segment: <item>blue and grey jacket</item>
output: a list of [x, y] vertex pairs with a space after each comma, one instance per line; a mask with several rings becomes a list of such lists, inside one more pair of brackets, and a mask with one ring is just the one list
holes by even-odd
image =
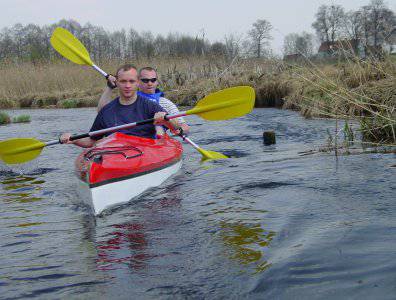
[[164, 97], [164, 93], [161, 90], [157, 89], [156, 89], [154, 94], [149, 94], [139, 91], [137, 92], [138, 94], [139, 95], [150, 99], [156, 101], [159, 105], [159, 101], [161, 97]]

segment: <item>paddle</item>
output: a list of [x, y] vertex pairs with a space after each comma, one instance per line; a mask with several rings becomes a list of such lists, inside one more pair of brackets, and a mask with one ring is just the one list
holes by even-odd
[[196, 144], [185, 135], [181, 135], [182, 139], [188, 143], [202, 155], [202, 160], [207, 160], [212, 159], [210, 160], [219, 159], [227, 159], [228, 157], [221, 153], [213, 151], [205, 150]]
[[[50, 41], [54, 49], [56, 50], [64, 57], [75, 63], [82, 65], [87, 65], [92, 67], [101, 74], [108, 79], [108, 74], [100, 68], [93, 63], [87, 50], [81, 42], [71, 33], [64, 28], [58, 27], [54, 31], [51, 37]], [[224, 155], [213, 151], [207, 151], [201, 148], [189, 139], [184, 136], [183, 139], [197, 150], [203, 155], [203, 159], [221, 159], [228, 158]], [[208, 101], [210, 102], [210, 98]]]
[[50, 42], [54, 49], [60, 54], [71, 61], [77, 64], [90, 66], [107, 78], [109, 75], [93, 63], [87, 50], [81, 42], [71, 33], [67, 30], [58, 26], [54, 31], [50, 39]]
[[[208, 95], [202, 99], [198, 101], [194, 108], [174, 115], [167, 115], [166, 119], [171, 119], [183, 116], [192, 115], [197, 115], [206, 120], [225, 120], [242, 116], [252, 111], [255, 99], [255, 93], [253, 88], [248, 86], [239, 86], [225, 89]], [[52, 145], [59, 144], [60, 140], [52, 140], [45, 143], [33, 138], [14, 138], [0, 142], [0, 159], [9, 164], [15, 164], [27, 162], [39, 156], [44, 147]], [[150, 118], [145, 120], [104, 129], [73, 136], [69, 140], [75, 140], [95, 136], [102, 135], [106, 133], [112, 132], [154, 122], [154, 118]], [[200, 148], [196, 145], [198, 150], [203, 155], [210, 157], [211, 151], [206, 151]], [[192, 146], [192, 140], [188, 141]]]

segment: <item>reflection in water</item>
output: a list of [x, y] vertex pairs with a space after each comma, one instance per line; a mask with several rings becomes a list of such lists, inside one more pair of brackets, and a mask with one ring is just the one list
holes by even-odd
[[45, 224], [44, 222], [33, 222], [29, 223], [23, 223], [12, 226], [13, 227], [32, 227], [40, 225]]
[[[160, 238], [153, 234], [159, 228], [163, 229], [166, 228], [166, 220], [171, 221], [171, 217], [164, 220], [163, 215], [167, 215], [171, 211], [176, 208], [180, 208], [180, 204], [182, 197], [178, 184], [166, 186], [157, 196], [158, 191], [153, 190], [147, 197], [155, 200], [145, 204], [145, 209], [141, 212], [135, 212], [131, 202], [128, 206], [133, 212], [127, 216], [134, 219], [126, 223], [111, 225], [112, 231], [106, 235], [104, 241], [98, 242], [97, 247], [98, 257], [97, 261], [98, 269], [104, 271], [117, 269], [126, 265], [131, 269], [135, 271], [143, 270], [147, 268], [150, 260], [160, 255], [152, 253], [149, 244], [153, 239]], [[113, 213], [116, 214], [117, 208]], [[123, 206], [125, 210], [128, 207]]]
[[[103, 270], [108, 270], [115, 269], [115, 264], [124, 263], [129, 265], [132, 269], [139, 270], [144, 269], [147, 261], [151, 256], [146, 252], [148, 243], [145, 234], [145, 229], [143, 225], [138, 223], [125, 223], [127, 224], [113, 225], [114, 231], [109, 234], [110, 238], [105, 241], [100, 243], [97, 247], [98, 251], [98, 269]], [[119, 255], [122, 250], [126, 250], [132, 254], [130, 255], [119, 257]]]
[[4, 220], [4, 224], [8, 224], [8, 228], [24, 228], [28, 229], [45, 224], [35, 219], [38, 215], [38, 214], [31, 215], [32, 210], [31, 207], [33, 204], [37, 207], [37, 202], [41, 201], [45, 198], [41, 197], [42, 191], [42, 186], [45, 182], [44, 180], [38, 179], [34, 176], [18, 175], [4, 177], [0, 182], [1, 183], [0, 190], [0, 198], [3, 203], [2, 207], [5, 208], [0, 213], [0, 219]]
[[20, 175], [9, 177], [0, 181], [2, 185], [2, 190], [5, 192], [1, 192], [0, 195], [4, 201], [9, 203], [13, 202], [26, 203], [39, 201], [43, 199], [43, 198], [36, 195], [38, 191], [41, 191], [42, 189], [41, 185], [46, 182], [43, 180], [38, 180], [32, 176]]
[[276, 233], [272, 231], [265, 231], [260, 224], [245, 224], [241, 222], [233, 223], [222, 221], [220, 225], [222, 229], [221, 233], [221, 237], [227, 249], [228, 254], [231, 259], [235, 260], [244, 265], [253, 264], [256, 272], [254, 273], [259, 273], [265, 270], [271, 265], [264, 259], [263, 248], [268, 246]]

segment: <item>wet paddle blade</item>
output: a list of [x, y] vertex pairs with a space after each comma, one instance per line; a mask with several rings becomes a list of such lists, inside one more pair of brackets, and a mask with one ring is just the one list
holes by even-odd
[[196, 114], [207, 120], [225, 120], [240, 117], [252, 111], [255, 100], [255, 92], [253, 88], [249, 86], [240, 86], [229, 88], [210, 94], [199, 101], [194, 108], [186, 112], [187, 115]]
[[184, 141], [188, 143], [202, 155], [202, 160], [217, 159], [226, 159], [229, 158], [221, 153], [220, 153], [213, 151], [205, 150], [192, 141], [192, 140], [185, 135], [181, 135]]
[[7, 164], [15, 164], [24, 163], [34, 159], [41, 154], [42, 148], [46, 146], [46, 144], [36, 139], [32, 138], [14, 138], [0, 142], [0, 159], [4, 161]]
[[207, 150], [201, 148], [196, 149], [201, 153], [202, 157], [202, 160], [212, 160], [225, 159], [229, 158], [221, 153], [213, 151]]
[[71, 33], [67, 30], [58, 26], [54, 31], [50, 39], [50, 43], [56, 51], [64, 57], [73, 62], [77, 64], [84, 65], [92, 66], [93, 63], [87, 50], [81, 42]]

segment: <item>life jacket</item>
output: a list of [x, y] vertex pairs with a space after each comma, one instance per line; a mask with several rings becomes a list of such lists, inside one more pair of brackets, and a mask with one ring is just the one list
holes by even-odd
[[164, 97], [164, 93], [161, 90], [157, 89], [156, 89], [154, 94], [149, 94], [139, 91], [136, 93], [139, 95], [150, 99], [158, 103], [159, 105], [159, 101], [161, 97]]
[[[139, 95], [147, 98], [154, 101], [158, 104], [161, 97], [164, 97], [164, 93], [160, 90], [157, 87], [154, 94], [149, 94], [139, 91], [136, 93]], [[168, 129], [166, 126], [162, 126], [166, 132], [167, 128]]]

